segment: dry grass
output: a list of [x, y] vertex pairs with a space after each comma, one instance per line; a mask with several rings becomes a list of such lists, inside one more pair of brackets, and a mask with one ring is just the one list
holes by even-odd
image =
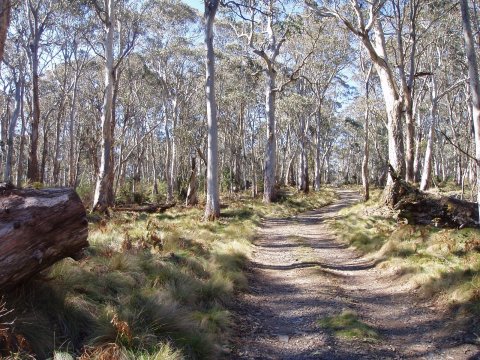
[[46, 277], [36, 280], [6, 296], [7, 307], [16, 310], [0, 318], [0, 322], [10, 322], [4, 329], [15, 342], [10, 347], [2, 346], [4, 357], [21, 358], [31, 355], [41, 358], [119, 359], [160, 359], [164, 360], [216, 358], [228, 338], [231, 320], [227, 307], [236, 292], [246, 288], [247, 281], [244, 273], [251, 250], [251, 241], [262, 218], [268, 216], [286, 216], [330, 203], [334, 197], [333, 191], [325, 190], [317, 194], [284, 196], [279, 202], [267, 206], [259, 200], [233, 199], [228, 202], [228, 207], [222, 210], [222, 217], [217, 222], [204, 222], [202, 208], [175, 208], [164, 214], [135, 214], [119, 213], [108, 221], [102, 220], [90, 224], [88, 256], [78, 263], [68, 258], [52, 267]]
[[381, 216], [381, 212], [372, 210], [380, 194], [377, 190], [374, 200], [366, 204], [360, 204], [341, 211], [341, 217], [332, 223], [333, 227], [343, 240], [370, 257], [376, 259], [385, 270], [409, 283], [412, 288], [419, 289], [423, 297], [436, 301], [438, 305], [448, 307], [453, 310], [459, 311], [471, 319], [477, 318], [480, 313], [480, 229], [440, 229], [430, 226], [418, 226], [402, 224], [398, 224], [387, 215]]

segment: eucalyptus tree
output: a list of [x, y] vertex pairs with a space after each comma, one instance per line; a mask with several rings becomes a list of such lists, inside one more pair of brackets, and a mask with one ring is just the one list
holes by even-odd
[[209, 220], [214, 220], [220, 216], [220, 206], [218, 180], [218, 136], [217, 113], [217, 105], [215, 95], [215, 59], [213, 39], [214, 37], [213, 27], [215, 18], [220, 2], [219, 0], [204, 0], [205, 9], [204, 14], [204, 30], [206, 53], [205, 61], [206, 65], [205, 84], [208, 131], [207, 171], [207, 189], [205, 211], [205, 218]]
[[197, 46], [194, 42], [198, 32], [198, 21], [199, 17], [195, 10], [183, 3], [176, 0], [162, 2], [158, 1], [152, 1], [151, 10], [155, 17], [146, 16], [146, 32], [144, 42], [140, 43], [141, 55], [153, 81], [154, 80], [161, 96], [161, 113], [163, 117], [163, 132], [166, 148], [165, 165], [163, 174], [167, 184], [167, 201], [173, 201], [176, 184], [178, 184], [177, 173], [179, 165], [178, 158], [178, 152], [181, 148], [179, 142], [179, 124], [182, 117], [190, 106], [189, 102], [196, 89], [197, 82], [191, 74], [198, 71], [198, 51]]
[[315, 118], [316, 133], [315, 140], [315, 155], [314, 182], [315, 190], [319, 190], [321, 185], [322, 159], [324, 156], [324, 149], [322, 149], [322, 118], [323, 105], [328, 96], [335, 84], [344, 84], [341, 74], [344, 69], [351, 63], [352, 56], [351, 41], [351, 37], [349, 33], [338, 29], [335, 23], [331, 22], [320, 21], [314, 18], [305, 20], [304, 28], [300, 36], [301, 40], [297, 43], [304, 43], [304, 48], [311, 47], [313, 42], [319, 42], [323, 46], [317, 46], [305, 65], [301, 72], [301, 77], [306, 80], [316, 102], [316, 106], [311, 113]]
[[13, 182], [14, 141], [15, 135], [15, 130], [17, 126], [18, 119], [23, 115], [22, 110], [24, 98], [25, 84], [25, 73], [27, 66], [26, 52], [21, 48], [20, 41], [16, 41], [12, 47], [11, 51], [7, 51], [7, 57], [4, 61], [12, 78], [11, 81], [15, 90], [14, 91], [14, 98], [15, 104], [14, 109], [9, 120], [7, 139], [6, 143], [7, 149], [4, 172], [4, 181], [8, 183]]
[[480, 128], [480, 82], [478, 72], [478, 67], [475, 49], [475, 45], [472, 31], [468, 4], [467, 0], [460, 0], [460, 3], [466, 54], [468, 67], [468, 71], [470, 86], [472, 110], [472, 117], [475, 135], [476, 164], [477, 182], [476, 180], [477, 192], [477, 201], [480, 211]]
[[432, 46], [432, 50], [429, 57], [431, 60], [430, 70], [431, 74], [428, 84], [430, 104], [429, 111], [429, 117], [428, 138], [422, 171], [422, 175], [420, 185], [420, 190], [426, 190], [431, 186], [432, 168], [436, 130], [439, 126], [439, 114], [440, 101], [448, 94], [464, 83], [465, 79], [461, 77], [459, 80], [452, 79], [452, 75], [456, 76], [454, 67], [452, 68], [446, 48], [448, 40], [444, 39], [439, 39], [437, 43]]
[[93, 210], [105, 211], [110, 204], [109, 194], [113, 185], [112, 180], [109, 175], [111, 174], [112, 162], [112, 116], [113, 104], [114, 72], [114, 38], [116, 15], [116, 0], [105, 0], [103, 6], [96, 1], [92, 2], [96, 11], [104, 27], [104, 39], [103, 43], [105, 64], [104, 65], [104, 93], [102, 109], [102, 116], [101, 120], [102, 128], [101, 162], [95, 189], [95, 193], [93, 203]]
[[104, 211], [114, 202], [114, 138], [116, 114], [116, 99], [118, 91], [120, 73], [119, 68], [125, 58], [133, 49], [139, 33], [139, 20], [135, 13], [139, 11], [138, 6], [126, 0], [104, 0], [102, 5], [99, 0], [89, 0], [93, 7], [103, 27], [102, 53], [93, 48], [104, 60], [104, 91], [101, 115], [102, 132], [101, 157], [99, 172], [97, 177], [93, 202], [93, 210]]
[[28, 44], [25, 44], [28, 55], [32, 80], [31, 91], [31, 105], [32, 111], [30, 135], [30, 148], [28, 160], [28, 168], [27, 179], [32, 182], [37, 182], [40, 180], [38, 158], [38, 145], [41, 107], [40, 106], [39, 80], [40, 74], [40, 55], [42, 44], [42, 40], [44, 33], [52, 24], [54, 8], [51, 0], [28, 0], [24, 3], [26, 20], [28, 27]]
[[[232, 23], [232, 27], [236, 32], [238, 37], [245, 40], [251, 51], [259, 60], [260, 71], [265, 74], [265, 114], [267, 126], [266, 142], [264, 164], [264, 188], [263, 201], [270, 204], [275, 198], [277, 151], [277, 128], [275, 112], [277, 94], [283, 91], [287, 85], [297, 80], [301, 69], [313, 52], [313, 49], [299, 57], [293, 57], [295, 66], [285, 69], [285, 56], [282, 60], [281, 51], [289, 37], [293, 37], [294, 33], [298, 31], [301, 21], [298, 7], [294, 4], [288, 4], [282, 1], [267, 0], [235, 3], [234, 11], [242, 21], [241, 23]], [[279, 84], [277, 77], [281, 69], [286, 70], [285, 79]]]
[[[388, 144], [389, 162], [397, 173], [403, 177], [406, 169], [402, 115], [405, 105], [410, 109], [410, 101], [415, 75], [416, 43], [416, 23], [421, 1], [412, 1], [407, 4], [397, 0], [376, 0], [367, 2], [356, 0], [349, 2], [346, 10], [341, 10], [337, 7], [318, 6], [314, 1], [306, 0], [307, 5], [321, 17], [334, 17], [347, 29], [353, 33], [361, 41], [374, 65], [376, 71], [380, 79], [388, 121]], [[408, 174], [407, 179], [411, 181], [413, 165], [413, 127], [412, 118], [408, 114], [407, 127], [407, 150]], [[389, 55], [384, 29], [386, 25], [391, 26], [396, 34], [396, 43], [394, 47], [395, 62], [392, 59], [392, 54]], [[405, 49], [404, 38], [405, 31], [409, 31], [412, 36], [412, 40], [409, 49]], [[389, 12], [388, 16], [382, 16], [381, 9]], [[409, 26], [405, 22], [406, 13], [408, 12]], [[399, 76], [395, 76], [395, 69], [398, 69]], [[386, 23], [392, 18], [390, 25]], [[371, 37], [372, 29], [375, 36]], [[388, 45], [394, 45], [390, 41]]]
[[364, 75], [365, 106], [364, 123], [364, 146], [362, 166], [362, 184], [364, 189], [363, 200], [368, 201], [370, 197], [369, 163], [370, 151], [369, 145], [370, 123], [370, 105], [369, 101], [370, 95], [370, 80], [372, 73], [373, 69], [371, 65], [369, 66], [363, 62], [363, 58], [361, 56], [360, 61], [360, 66]]

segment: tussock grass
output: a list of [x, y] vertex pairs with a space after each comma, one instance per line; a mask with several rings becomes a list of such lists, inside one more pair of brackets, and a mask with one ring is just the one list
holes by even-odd
[[377, 341], [380, 337], [377, 331], [365, 323], [361, 321], [355, 313], [346, 309], [345, 311], [335, 316], [328, 317], [318, 320], [318, 325], [323, 328], [333, 331], [334, 335], [344, 339], [368, 341]]
[[120, 359], [216, 359], [228, 337], [232, 317], [227, 309], [236, 292], [248, 287], [245, 272], [251, 249], [251, 241], [262, 218], [294, 215], [298, 212], [326, 205], [334, 199], [334, 192], [330, 190], [308, 195], [296, 194], [290, 189], [292, 195], [285, 195], [276, 203], [267, 206], [258, 199], [237, 198], [229, 200], [217, 222], [204, 222], [202, 208], [174, 208], [163, 214], [137, 214], [119, 213], [107, 220], [95, 216], [91, 217], [89, 241], [91, 245], [86, 258], [78, 262], [67, 258], [53, 266], [43, 278], [38, 278], [8, 294], [5, 299], [8, 308], [15, 310], [0, 319], [7, 324], [6, 329], [12, 342], [9, 347], [4, 346], [0, 330], [0, 357], [26, 358], [30, 354], [39, 358]]
[[480, 229], [441, 229], [430, 226], [419, 226], [403, 224], [398, 224], [387, 215], [379, 215], [380, 211], [372, 210], [381, 192], [377, 191], [373, 200], [365, 204], [359, 204], [342, 211], [341, 216], [332, 223], [332, 227], [343, 240], [378, 262], [380, 266], [394, 275], [409, 283], [411, 288], [418, 289], [423, 298], [434, 300], [439, 305], [449, 307], [462, 313], [468, 318], [478, 317], [480, 313]]

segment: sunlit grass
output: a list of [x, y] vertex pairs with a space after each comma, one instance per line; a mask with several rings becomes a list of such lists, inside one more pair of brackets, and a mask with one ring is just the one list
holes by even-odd
[[377, 341], [380, 337], [377, 331], [375, 331], [372, 327], [361, 321], [355, 313], [351, 311], [346, 310], [335, 316], [326, 317], [317, 321], [319, 326], [325, 329], [327, 329], [333, 332], [335, 336], [350, 340]]
[[340, 238], [380, 264], [379, 266], [405, 281], [413, 288], [419, 289], [422, 296], [429, 299], [435, 299], [438, 304], [461, 310], [468, 314], [478, 316], [480, 311], [480, 229], [441, 229], [430, 226], [421, 226], [398, 224], [391, 218], [390, 214], [375, 209], [376, 204], [379, 194], [378, 190], [374, 195], [374, 199], [366, 204], [360, 204], [343, 210], [340, 217], [331, 223], [333, 228]]
[[267, 206], [259, 199], [238, 198], [228, 200], [219, 220], [214, 222], [203, 222], [203, 209], [199, 207], [189, 208], [174, 208], [163, 214], [118, 213], [108, 220], [96, 218], [90, 225], [89, 241], [91, 245], [87, 250], [87, 258], [77, 262], [67, 258], [53, 266], [47, 275], [47, 280], [36, 280], [26, 286], [11, 293], [6, 300], [15, 311], [5, 321], [12, 321], [11, 336], [22, 335], [25, 340], [24, 345], [6, 349], [12, 354], [35, 354], [40, 358], [51, 358], [55, 350], [57, 358], [104, 359], [211, 359], [219, 357], [219, 351], [227, 340], [232, 320], [227, 308], [237, 292], [248, 286], [245, 272], [252, 249], [251, 242], [263, 218], [293, 215], [298, 212], [323, 206], [333, 201], [335, 192], [326, 189], [319, 193], [285, 195], [277, 202]]

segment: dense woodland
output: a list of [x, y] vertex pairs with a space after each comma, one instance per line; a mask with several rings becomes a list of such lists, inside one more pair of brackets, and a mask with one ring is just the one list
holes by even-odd
[[278, 351], [272, 358], [404, 358], [462, 358], [479, 350], [480, 246], [478, 213], [480, 190], [480, 85], [477, 59], [480, 51], [480, 1], [469, 0], [0, 0], [0, 357], [38, 359], [240, 359], [263, 358], [268, 351]]
[[[386, 185], [389, 164], [409, 182], [419, 183], [422, 190], [449, 181], [467, 190], [476, 187], [475, 144], [472, 118], [478, 116], [471, 94], [475, 86], [467, 62], [460, 4], [452, 1], [334, 1], [322, 3], [291, 1], [206, 1], [204, 14], [179, 1], [71, 1], [29, 0], [13, 1], [1, 75], [2, 98], [0, 171], [3, 179], [18, 185], [73, 186], [92, 207], [102, 210], [118, 201], [172, 201], [178, 197], [192, 204], [207, 190], [207, 163], [211, 163], [212, 192], [233, 192], [249, 189], [253, 197], [262, 192], [266, 203], [275, 199], [275, 187], [288, 183], [303, 191], [317, 190], [325, 183]], [[474, 51], [480, 44], [477, 2], [467, 2]], [[205, 65], [207, 58], [207, 101], [205, 93]], [[218, 214], [218, 200], [213, 213]]]

